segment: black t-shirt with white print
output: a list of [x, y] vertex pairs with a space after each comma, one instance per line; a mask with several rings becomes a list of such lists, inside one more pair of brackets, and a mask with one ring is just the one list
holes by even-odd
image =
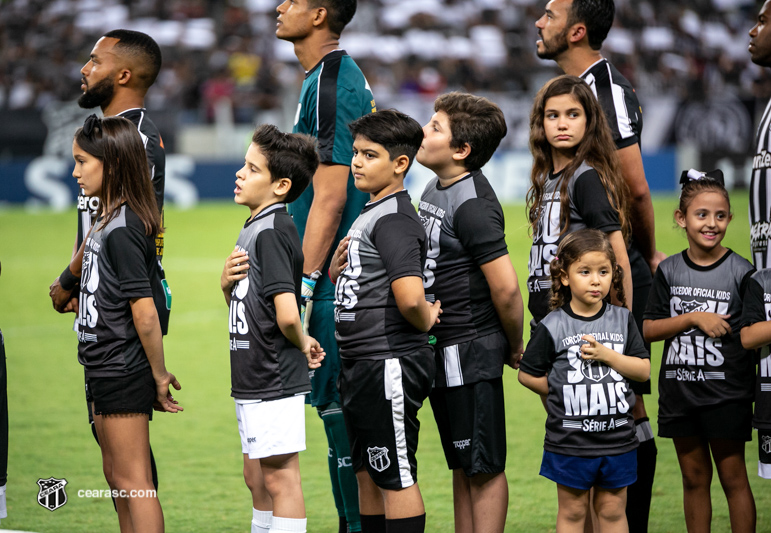
[[339, 276], [335, 288], [335, 313], [336, 333], [340, 354], [343, 359], [360, 359], [379, 360], [407, 356], [428, 343], [428, 335], [411, 325], [399, 311], [391, 286], [392, 282], [403, 277], [414, 276], [421, 278], [426, 256], [426, 233], [405, 189], [366, 205], [349, 230], [348, 265]]
[[548, 314], [551, 284], [550, 273], [550, 263], [554, 258], [559, 245], [567, 234], [586, 228], [598, 229], [606, 233], [621, 230], [618, 211], [610, 202], [606, 191], [596, 171], [583, 162], [569, 179], [568, 189], [570, 211], [569, 224], [565, 232], [561, 232], [561, 214], [560, 191], [563, 180], [561, 173], [550, 173], [544, 187], [542, 204], [534, 234], [529, 263], [529, 275], [527, 284], [529, 293], [528, 306], [533, 318], [531, 324], [532, 328]]
[[579, 347], [587, 342], [580, 338], [585, 335], [593, 335], [597, 341], [621, 354], [644, 359], [649, 357], [630, 312], [625, 308], [603, 303], [603, 308], [593, 317], [583, 317], [575, 314], [568, 304], [550, 313], [536, 326], [521, 362], [520, 371], [538, 377], [548, 375], [547, 419], [544, 446], [545, 451], [571, 456], [592, 457], [625, 454], [638, 446], [632, 413], [635, 398], [627, 379], [604, 363], [582, 359]]
[[[158, 129], [148, 116], [145, 108], [132, 108], [116, 115], [132, 122], [137, 128], [145, 148], [155, 197], [159, 212], [163, 212], [165, 183], [165, 152], [162, 140]], [[99, 207], [99, 198], [85, 196], [81, 188], [78, 198], [78, 229], [77, 246], [79, 247], [89, 231]], [[163, 246], [161, 241], [156, 252], [161, 259], [163, 254]]]
[[[747, 290], [744, 295], [742, 316], [744, 327], [771, 320], [771, 269], [763, 269], [753, 274], [748, 284]], [[762, 429], [771, 429], [771, 359], [770, 346], [766, 345], [759, 349], [759, 362], [755, 390], [755, 405], [753, 421], [753, 426]]]
[[[154, 194], [159, 212], [163, 222], [163, 215], [165, 180], [165, 151], [161, 137], [157, 128], [147, 115], [146, 108], [133, 108], [120, 113], [116, 116], [122, 117], [130, 121], [136, 126], [146, 151], [147, 158]], [[153, 274], [151, 281], [154, 301], [159, 318], [163, 335], [167, 333], [170, 314], [171, 296], [161, 262], [163, 257], [164, 245], [164, 235], [162, 232], [155, 236], [155, 243], [158, 273]], [[77, 203], [78, 219], [77, 248], [79, 248], [86, 236], [90, 230], [99, 208], [100, 202], [98, 197], [85, 196], [80, 188]]]
[[430, 181], [422, 194], [418, 212], [428, 238], [428, 247], [423, 276], [426, 299], [431, 302], [439, 299], [443, 310], [440, 322], [432, 328], [431, 333], [437, 340], [435, 347], [439, 348], [468, 341], [501, 330], [502, 326], [492, 303], [489, 286], [480, 266], [508, 253], [505, 240], [503, 211], [493, 189], [480, 170], [470, 173], [448, 187], [442, 187], [437, 177]]
[[154, 236], [145, 235], [145, 229], [141, 219], [125, 204], [120, 207], [120, 213], [106, 225], [102, 225], [102, 217], [96, 221], [95, 228], [87, 240], [84, 251], [79, 302], [79, 313], [77, 318], [79, 343], [78, 358], [85, 368], [87, 377], [114, 377], [126, 375], [149, 367], [149, 363], [136, 330], [130, 305], [130, 299], [152, 297], [151, 280], [155, 270], [155, 253]]
[[237, 248], [248, 253], [249, 265], [247, 277], [237, 282], [232, 290], [229, 314], [230, 349], [232, 398], [252, 400], [271, 400], [310, 392], [310, 387], [306, 358], [302, 352], [283, 335], [277, 323], [273, 296], [283, 293], [293, 293], [299, 313], [303, 258], [298, 232], [283, 202], [267, 207], [246, 222], [238, 237]]
[[684, 331], [665, 341], [659, 376], [659, 420], [685, 416], [697, 408], [739, 400], [751, 400], [753, 395], [754, 369], [754, 355], [741, 346], [740, 333], [743, 322], [742, 313], [743, 299], [748, 282], [754, 269], [748, 261], [728, 249], [721, 258], [709, 266], [696, 265], [688, 256], [686, 251], [669, 257], [660, 264], [655, 276], [644, 316], [645, 321], [674, 317], [691, 312], [709, 312], [731, 316], [727, 320], [732, 332], [720, 338], [712, 338], [698, 328]]

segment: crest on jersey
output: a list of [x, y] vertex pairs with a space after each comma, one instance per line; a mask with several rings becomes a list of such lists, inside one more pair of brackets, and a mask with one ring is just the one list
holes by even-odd
[[593, 360], [584, 360], [581, 369], [583, 376], [588, 379], [596, 382], [600, 382], [610, 374], [611, 369], [605, 364], [599, 361]]
[[763, 435], [762, 437], [761, 448], [766, 454], [771, 454], [771, 436], [767, 435]]
[[369, 447], [367, 450], [369, 459], [369, 463], [372, 468], [378, 472], [382, 472], [390, 466], [390, 459], [388, 455], [388, 449], [385, 447]]
[[58, 479], [51, 477], [47, 479], [38, 479], [39, 491], [37, 500], [40, 505], [51, 511], [55, 510], [66, 504], [68, 500], [65, 488], [68, 482], [64, 479]]
[[681, 301], [681, 308], [683, 314], [687, 313], [698, 312], [708, 312], [709, 307], [708, 303], [704, 302], [692, 301]]

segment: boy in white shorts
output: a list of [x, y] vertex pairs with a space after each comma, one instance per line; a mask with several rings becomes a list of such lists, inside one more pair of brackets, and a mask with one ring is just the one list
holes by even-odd
[[244, 476], [253, 498], [252, 533], [305, 532], [307, 525], [300, 477], [298, 452], [305, 449], [304, 396], [311, 390], [307, 369], [319, 367], [325, 354], [316, 340], [303, 334], [299, 311], [303, 258], [299, 236], [285, 205], [298, 197], [308, 184], [318, 165], [314, 141], [306, 135], [281, 133], [275, 126], [264, 125], [257, 128], [245, 157], [245, 166], [236, 173], [235, 203], [248, 206], [251, 213], [239, 235], [235, 249], [226, 261], [221, 278], [221, 287], [229, 307], [231, 381], [244, 457]]

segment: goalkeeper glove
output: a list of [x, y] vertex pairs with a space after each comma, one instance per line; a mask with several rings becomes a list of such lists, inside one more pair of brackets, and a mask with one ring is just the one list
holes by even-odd
[[302, 324], [304, 333], [308, 335], [308, 331], [312, 307], [312, 298], [317, 281], [321, 275], [321, 271], [315, 271], [309, 275], [303, 274], [302, 278], [301, 299], [301, 306], [300, 311]]

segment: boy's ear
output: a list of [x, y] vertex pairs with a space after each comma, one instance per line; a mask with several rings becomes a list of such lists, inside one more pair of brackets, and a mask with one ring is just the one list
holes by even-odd
[[471, 151], [471, 147], [468, 143], [464, 143], [462, 147], [454, 149], [456, 150], [452, 157], [455, 161], [462, 161], [466, 159], [470, 155]]
[[282, 178], [272, 183], [273, 191], [276, 196], [286, 196], [291, 189], [292, 185], [292, 181], [287, 178]]
[[321, 26], [327, 19], [328, 13], [326, 7], [319, 7], [314, 9], [316, 12], [312, 20], [312, 24], [317, 27]]
[[569, 42], [573, 43], [577, 43], [586, 37], [587, 35], [586, 25], [581, 22], [573, 25], [568, 31], [568, 38]]
[[406, 155], [400, 155], [393, 160], [394, 168], [394, 174], [405, 174], [410, 165], [410, 158]]

